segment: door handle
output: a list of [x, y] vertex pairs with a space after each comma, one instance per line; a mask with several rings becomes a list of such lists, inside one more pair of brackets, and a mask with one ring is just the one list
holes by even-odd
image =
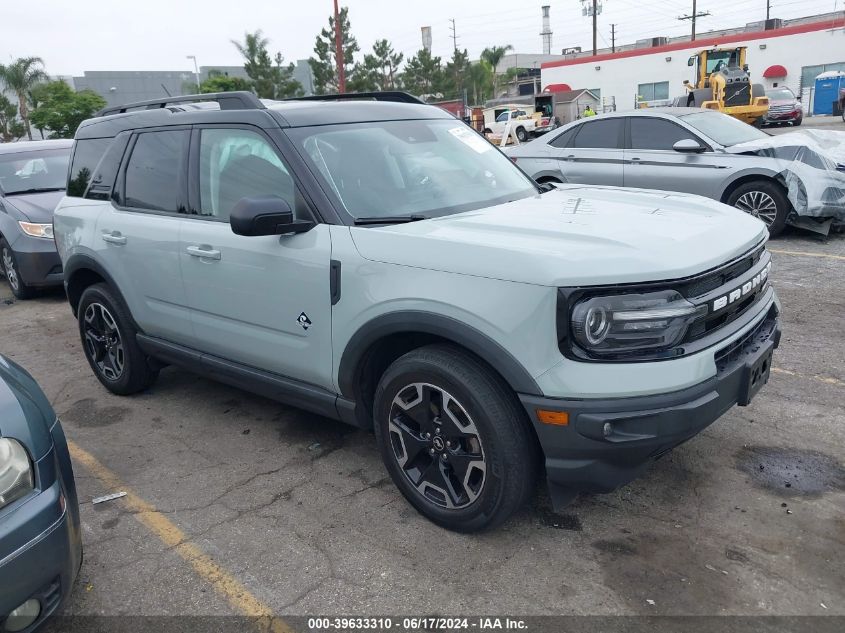
[[105, 242], [117, 245], [125, 245], [127, 242], [127, 238], [118, 231], [103, 231], [102, 238]]
[[641, 160], [641, 158], [637, 157], [633, 157], [629, 159], [629, 162], [633, 164], [634, 163], [639, 163]]
[[199, 246], [189, 246], [185, 249], [187, 253], [192, 256], [206, 259], [221, 260], [221, 251]]
[[565, 161], [574, 161], [576, 157], [575, 155], [569, 155], [564, 158]]

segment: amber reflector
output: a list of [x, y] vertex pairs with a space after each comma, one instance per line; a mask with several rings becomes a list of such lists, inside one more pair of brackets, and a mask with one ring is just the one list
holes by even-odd
[[569, 416], [568, 412], [562, 411], [556, 411], [537, 409], [536, 412], [539, 421], [546, 424], [557, 425], [568, 425], [569, 421]]

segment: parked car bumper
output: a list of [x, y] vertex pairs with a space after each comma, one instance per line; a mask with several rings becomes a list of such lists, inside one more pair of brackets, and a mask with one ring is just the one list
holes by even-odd
[[27, 285], [39, 287], [46, 286], [58, 286], [63, 284], [62, 264], [53, 240], [30, 236], [20, 233], [10, 244], [15, 256], [19, 275]]
[[[579, 492], [609, 492], [635, 479], [655, 460], [670, 450], [696, 435], [735, 405], [745, 405], [769, 377], [771, 351], [778, 346], [781, 333], [778, 321], [778, 308], [774, 303], [765, 316], [737, 341], [724, 348], [725, 355], [716, 362], [716, 375], [696, 385], [673, 393], [623, 398], [568, 400], [524, 395], [520, 398], [537, 432], [545, 457], [546, 472], [553, 503], [557, 508], [565, 505]], [[538, 410], [568, 412], [568, 423], [564, 425], [545, 424], [538, 420]], [[750, 382], [756, 372], [756, 382]]]
[[72, 477], [62, 472], [70, 466], [66, 448], [60, 449], [55, 447], [35, 464], [39, 481], [54, 481], [51, 485], [16, 502], [0, 511], [0, 631], [6, 631], [8, 614], [31, 600], [38, 601], [39, 615], [24, 631], [28, 633], [39, 628], [45, 620], [62, 606], [74, 583], [82, 560], [81, 536], [76, 493]]
[[796, 112], [776, 113], [768, 113], [764, 118], [764, 123], [772, 124], [775, 123], [783, 123], [799, 121], [803, 119], [803, 111], [794, 111]]

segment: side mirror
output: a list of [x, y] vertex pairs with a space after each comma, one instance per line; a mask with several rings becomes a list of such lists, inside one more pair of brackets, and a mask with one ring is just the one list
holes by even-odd
[[682, 139], [676, 142], [673, 146], [674, 151], [685, 153], [698, 153], [703, 152], [705, 148], [700, 145], [697, 141], [687, 138], [689, 139]]
[[287, 201], [277, 196], [264, 196], [260, 197], [244, 197], [239, 200], [230, 213], [229, 222], [232, 230], [235, 234], [247, 236], [276, 235], [306, 232], [315, 226], [313, 222], [295, 220], [293, 212]]
[[695, 56], [691, 56], [688, 60], [687, 65], [690, 67], [694, 66], [696, 57]]

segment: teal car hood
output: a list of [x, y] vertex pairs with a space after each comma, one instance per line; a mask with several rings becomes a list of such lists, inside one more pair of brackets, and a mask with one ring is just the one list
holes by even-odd
[[476, 211], [398, 225], [351, 229], [353, 240], [362, 257], [374, 261], [545, 286], [600, 285], [667, 280], [692, 276], [716, 267], [747, 252], [768, 237], [764, 223], [736, 209], [700, 196], [666, 192], [563, 184], [556, 191]]

